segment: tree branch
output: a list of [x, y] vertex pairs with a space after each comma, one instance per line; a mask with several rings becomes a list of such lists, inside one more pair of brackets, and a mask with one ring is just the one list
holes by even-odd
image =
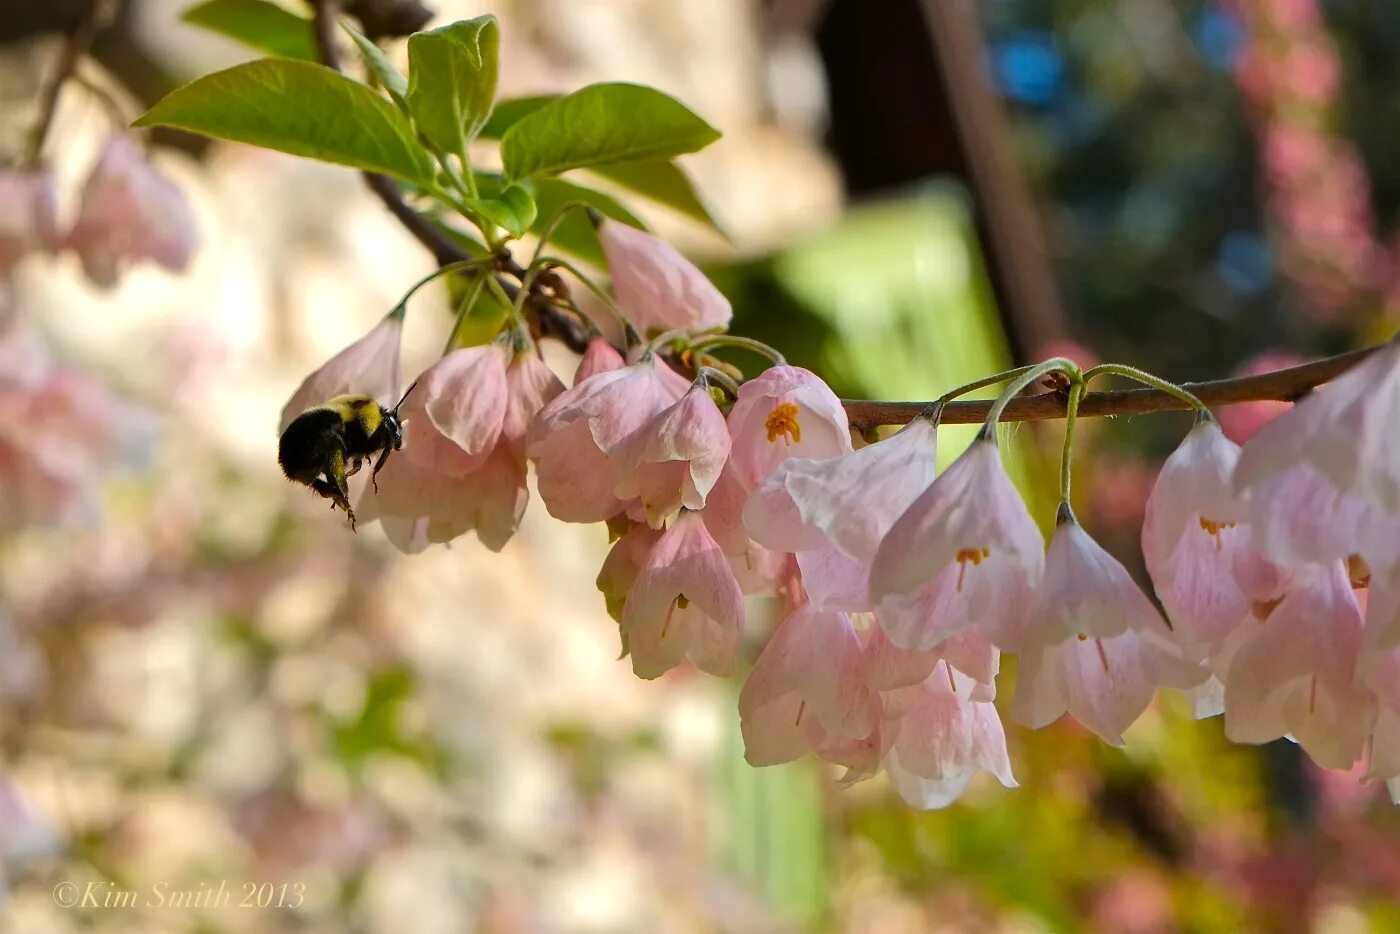
[[[1185, 384], [1181, 385], [1208, 405], [1223, 405], [1254, 401], [1296, 401], [1318, 386], [1339, 376], [1379, 348], [1370, 347], [1263, 374]], [[1187, 402], [1154, 388], [1087, 393], [1083, 396], [1078, 411], [1079, 416], [1125, 415], [1189, 409]], [[844, 400], [844, 404], [852, 429], [864, 431], [883, 425], [906, 425], [929, 406], [927, 402], [891, 402]], [[1001, 421], [1026, 421], [1064, 418], [1067, 398], [1060, 392], [1045, 392], [1015, 399], [1005, 409]], [[947, 424], [979, 423], [986, 420], [992, 401], [949, 402], [944, 408], [941, 422]]]

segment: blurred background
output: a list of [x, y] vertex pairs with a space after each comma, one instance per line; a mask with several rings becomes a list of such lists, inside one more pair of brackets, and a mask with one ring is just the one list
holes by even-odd
[[[1072, 724], [1008, 732], [1018, 791], [979, 781], [948, 811], [914, 812], [879, 778], [843, 792], [811, 761], [756, 772], [743, 763], [733, 684], [676, 673], [651, 684], [633, 678], [593, 580], [608, 543], [605, 528], [557, 524], [534, 504], [519, 535], [498, 555], [469, 540], [404, 559], [370, 526], [351, 536], [341, 517], [279, 475], [274, 452], [278, 411], [307, 371], [370, 328], [433, 262], [350, 172], [252, 149], [156, 134], [151, 158], [192, 203], [200, 246], [184, 275], [135, 265], [111, 288], [90, 285], [72, 254], [26, 256], [0, 294], [0, 720], [0, 842], [6, 931], [56, 931], [1400, 931], [1400, 818], [1380, 787], [1316, 768], [1287, 743], [1235, 748], [1176, 696], [1161, 696], [1116, 751]], [[1130, 363], [1180, 381], [1280, 365], [1389, 336], [1400, 304], [1400, 7], [1377, 0], [753, 0], [431, 0], [437, 22], [491, 12], [502, 19], [502, 96], [561, 91], [595, 80], [640, 80], [676, 94], [726, 135], [685, 164], [726, 238], [687, 218], [636, 203], [635, 211], [701, 261], [736, 305], [735, 331], [770, 341], [849, 397], [921, 399], [1005, 366], [1055, 353]], [[120, 0], [60, 98], [45, 148], [65, 218], [116, 114], [128, 121], [174, 85], [251, 57], [245, 49], [180, 20], [186, 0]], [[1084, 426], [1079, 515], [1132, 569], [1152, 474], [1187, 422], [1159, 415]], [[0, 19], [0, 162], [18, 159], [82, 0], [6, 4]], [[61, 909], [51, 894], [65, 880], [143, 891], [262, 884], [301, 886], [299, 908]], [[1049, 524], [1059, 426], [1016, 428], [1013, 462], [1039, 520]], [[446, 294], [425, 290], [408, 314], [405, 373], [431, 360], [449, 322]], [[2, 494], [32, 457], [51, 468], [50, 499]], [[1258, 403], [1222, 411], [1228, 432], [1241, 441], [1282, 406]], [[750, 661], [772, 620], [755, 613]], [[43, 381], [21, 377], [42, 359]]]

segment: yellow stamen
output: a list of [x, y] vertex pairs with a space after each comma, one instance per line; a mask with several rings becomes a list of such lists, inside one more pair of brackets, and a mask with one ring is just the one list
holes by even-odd
[[970, 562], [974, 565], [980, 565], [981, 561], [989, 557], [991, 553], [987, 548], [961, 549], [957, 554], [955, 560], [960, 564], [960, 568], [956, 588], [957, 592], [961, 593], [967, 569], [967, 563]]
[[952, 667], [945, 661], [944, 663], [949, 685], [952, 692], [957, 693], [957, 688], [954, 677]]
[[783, 437], [787, 445], [801, 442], [801, 427], [798, 420], [799, 408], [795, 403], [788, 402], [777, 405], [769, 414], [765, 422], [767, 438], [770, 443], [775, 443], [779, 437]]
[[1313, 715], [1316, 711], [1317, 689], [1317, 679], [1315, 675], [1311, 677], [1310, 688], [1309, 715]]
[[1236, 527], [1236, 522], [1215, 521], [1201, 516], [1199, 520], [1200, 527], [1210, 535], [1215, 538], [1216, 549], [1218, 553], [1222, 548], [1222, 542], [1219, 534], [1224, 530]]
[[1371, 576], [1371, 570], [1361, 555], [1354, 554], [1347, 557], [1347, 570], [1353, 589], [1365, 589], [1369, 587]]

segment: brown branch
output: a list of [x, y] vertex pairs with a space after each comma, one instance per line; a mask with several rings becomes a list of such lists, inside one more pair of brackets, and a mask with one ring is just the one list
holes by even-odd
[[[1184, 388], [1210, 406], [1269, 400], [1296, 401], [1316, 387], [1337, 377], [1379, 348], [1369, 347], [1284, 369], [1256, 375], [1182, 384]], [[1156, 389], [1133, 389], [1090, 393], [1083, 396], [1079, 410], [1080, 416], [1126, 415], [1190, 409], [1189, 405], [1179, 398]], [[864, 431], [883, 425], [905, 425], [928, 407], [928, 402], [892, 402], [845, 400], [844, 404], [852, 429]], [[1026, 421], [1064, 418], [1066, 401], [1061, 392], [1046, 392], [1014, 399], [1001, 415], [1001, 421]], [[941, 421], [946, 424], [966, 424], [984, 422], [992, 405], [991, 401], [949, 402], [945, 407]]]
[[45, 86], [40, 99], [38, 117], [30, 135], [23, 162], [26, 167], [36, 167], [41, 159], [43, 147], [56, 112], [62, 88], [73, 75], [82, 56], [91, 45], [107, 10], [105, 0], [86, 0], [68, 29], [54, 67], [54, 74]]

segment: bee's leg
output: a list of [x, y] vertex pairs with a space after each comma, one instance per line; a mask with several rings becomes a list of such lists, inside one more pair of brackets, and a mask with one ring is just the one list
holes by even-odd
[[386, 446], [375, 462], [372, 472], [372, 483], [374, 491], [377, 495], [378, 490], [377, 483], [377, 475], [384, 466], [390, 454], [395, 448]]
[[357, 457], [351, 462], [350, 466], [345, 475], [347, 478], [354, 475], [360, 471], [364, 464], [363, 458]]
[[332, 498], [335, 503], [346, 510], [353, 532], [355, 528], [355, 515], [349, 500], [348, 484], [346, 480], [345, 457], [343, 450], [335, 450], [332, 455], [330, 462], [327, 467], [326, 474], [330, 482], [334, 487], [335, 493]]

